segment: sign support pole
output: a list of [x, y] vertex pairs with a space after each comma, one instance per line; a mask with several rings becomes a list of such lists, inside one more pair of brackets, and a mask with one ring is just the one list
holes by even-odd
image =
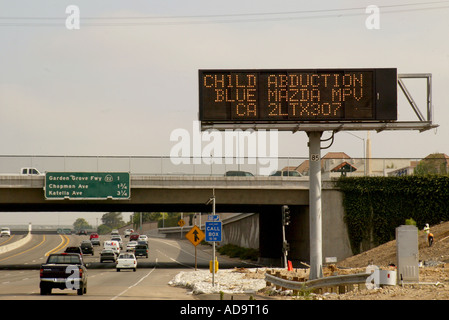
[[307, 132], [309, 139], [309, 215], [310, 237], [310, 280], [321, 278], [323, 276], [322, 267], [322, 219], [321, 196], [321, 138], [322, 132], [318, 131]]
[[195, 247], [195, 272], [197, 269], [197, 245], [204, 239], [205, 235], [198, 226], [194, 225], [190, 231], [188, 233], [187, 231], [186, 237]]
[[[212, 286], [216, 285], [215, 284], [215, 258], [216, 260], [215, 243], [217, 242], [213, 241], [213, 249], [212, 266]], [[213, 215], [215, 216], [216, 211], [215, 204], [216, 204], [215, 199], [215, 191], [213, 188], [213, 198], [212, 207]]]

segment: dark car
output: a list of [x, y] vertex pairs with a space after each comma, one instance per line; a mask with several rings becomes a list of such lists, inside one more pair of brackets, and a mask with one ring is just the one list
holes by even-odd
[[87, 231], [83, 229], [80, 230], [76, 233], [79, 235], [87, 235]]
[[298, 177], [302, 176], [298, 171], [292, 170], [283, 170], [281, 171], [277, 171], [270, 175], [271, 176], [285, 176]]
[[117, 256], [114, 251], [106, 249], [102, 251], [100, 255], [100, 261], [101, 263], [105, 261], [111, 261], [115, 263], [117, 259]]
[[66, 228], [62, 229], [63, 228], [58, 228], [57, 231], [58, 234], [66, 234], [70, 235], [72, 234], [72, 230], [70, 228]]
[[82, 241], [80, 247], [83, 253], [86, 254], [90, 254], [94, 255], [94, 251], [93, 246], [90, 240], [84, 240], [86, 241]]
[[227, 171], [225, 174], [225, 176], [255, 176], [252, 173], [243, 171]]
[[67, 253], [76, 253], [82, 255], [83, 253], [80, 247], [78, 246], [70, 246], [66, 248], [64, 252]]
[[134, 253], [137, 259], [138, 256], [146, 256], [144, 257], [148, 258], [148, 246], [139, 244], [139, 245], [136, 246], [134, 250]]

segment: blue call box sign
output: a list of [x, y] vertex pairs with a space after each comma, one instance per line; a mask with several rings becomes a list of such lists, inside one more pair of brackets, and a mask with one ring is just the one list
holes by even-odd
[[205, 222], [205, 232], [206, 238], [204, 239], [208, 242], [221, 242], [222, 240], [222, 222], [220, 221], [209, 221]]

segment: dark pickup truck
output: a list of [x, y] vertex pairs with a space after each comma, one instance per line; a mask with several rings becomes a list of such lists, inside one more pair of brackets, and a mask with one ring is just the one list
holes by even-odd
[[148, 258], [148, 247], [145, 245], [137, 245], [134, 250], [134, 253], [137, 259], [138, 256], [146, 256], [144, 257]]
[[77, 295], [82, 295], [86, 293], [87, 289], [87, 269], [80, 254], [72, 253], [62, 253], [58, 254], [51, 254], [48, 258], [45, 264], [41, 265], [40, 272], [40, 294], [42, 295], [51, 294], [52, 288], [77, 290]]

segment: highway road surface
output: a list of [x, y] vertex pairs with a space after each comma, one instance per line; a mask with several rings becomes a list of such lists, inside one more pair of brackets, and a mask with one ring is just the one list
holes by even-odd
[[[47, 234], [45, 235], [33, 235], [32, 240], [22, 247], [0, 255], [0, 300], [10, 299], [31, 300], [99, 300], [149, 299], [166, 300], [174, 299], [179, 300], [192, 300], [197, 298], [189, 293], [187, 289], [169, 286], [168, 283], [178, 272], [195, 269], [195, 254], [194, 246], [187, 240], [177, 240], [158, 238], [149, 238], [149, 258], [138, 258], [137, 272], [128, 271], [116, 272], [113, 263], [99, 263], [102, 246], [94, 246], [94, 255], [84, 255], [85, 262], [89, 264], [88, 269], [88, 281], [87, 294], [79, 297], [75, 291], [54, 289], [51, 295], [41, 296], [39, 288], [39, 266], [46, 261], [47, 256], [51, 253], [63, 252], [67, 246], [77, 246], [84, 240], [89, 236]], [[212, 256], [212, 250], [210, 246], [198, 245], [197, 250], [197, 262], [198, 268], [207, 268]], [[220, 257], [220, 267], [241, 266], [242, 263], [235, 259]], [[8, 242], [2, 238], [0, 246], [22, 238], [21, 234], [17, 235]], [[101, 244], [105, 240], [109, 240], [110, 236], [100, 236]], [[127, 239], [122, 242], [126, 248]]]

